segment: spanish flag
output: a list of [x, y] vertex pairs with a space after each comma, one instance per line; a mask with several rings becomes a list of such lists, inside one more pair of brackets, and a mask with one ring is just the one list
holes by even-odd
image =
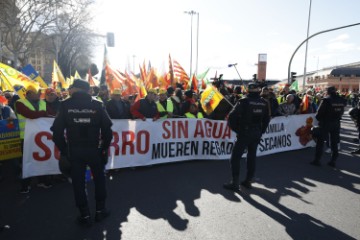
[[302, 114], [306, 113], [308, 112], [309, 104], [310, 104], [309, 100], [309, 96], [306, 94], [305, 94], [302, 100], [302, 103], [300, 105], [300, 109]]
[[219, 104], [220, 102], [224, 97], [214, 86], [210, 85], [209, 85], [204, 91], [201, 96], [200, 102], [203, 109], [206, 114], [211, 114]]

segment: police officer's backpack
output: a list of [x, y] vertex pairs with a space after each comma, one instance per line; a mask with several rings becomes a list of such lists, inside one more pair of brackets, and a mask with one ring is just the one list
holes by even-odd
[[351, 108], [349, 111], [349, 114], [352, 119], [353, 120], [357, 121], [358, 119], [359, 110], [356, 106], [355, 108]]

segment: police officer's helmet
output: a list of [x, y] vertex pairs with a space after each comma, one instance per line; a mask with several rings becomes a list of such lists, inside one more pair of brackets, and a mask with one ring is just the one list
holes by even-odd
[[314, 140], [316, 141], [321, 135], [321, 129], [317, 126], [315, 126], [311, 128], [311, 134]]

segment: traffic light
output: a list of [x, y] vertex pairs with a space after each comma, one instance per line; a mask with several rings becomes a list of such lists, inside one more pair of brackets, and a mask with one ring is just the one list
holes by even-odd
[[110, 32], [109, 31], [106, 35], [107, 45], [109, 47], [114, 47], [115, 45], [114, 33]]
[[292, 84], [295, 80], [296, 81], [297, 76], [295, 75], [298, 73], [294, 72], [291, 72], [291, 82]]
[[256, 81], [257, 79], [257, 74], [253, 74], [253, 81]]

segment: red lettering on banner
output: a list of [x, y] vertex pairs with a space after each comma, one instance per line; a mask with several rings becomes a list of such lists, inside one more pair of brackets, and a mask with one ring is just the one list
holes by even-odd
[[163, 130], [166, 132], [162, 134], [162, 137], [165, 139], [169, 139], [171, 137], [171, 133], [169, 129], [167, 128], [170, 124], [171, 126], [171, 122], [167, 120], [164, 120], [162, 124]]
[[[148, 131], [142, 130], [143, 131], [139, 131], [137, 135], [137, 142], [136, 146], [137, 152], [141, 154], [145, 154], [149, 151], [150, 143], [150, 135]], [[141, 150], [142, 144], [144, 140], [144, 149], [142, 149]], [[143, 135], [145, 139], [142, 138]]]
[[[164, 139], [169, 139], [169, 138], [173, 139], [182, 138], [188, 138], [188, 121], [175, 121], [165, 120], [164, 122], [163, 120], [162, 126], [165, 132], [165, 133], [161, 134]], [[167, 127], [171, 127], [171, 131], [169, 128]]]
[[119, 144], [118, 146], [119, 140], [119, 134], [117, 132], [113, 132], [113, 139], [111, 144], [110, 147], [114, 147], [115, 151], [114, 149], [114, 155], [118, 156], [119, 154]]
[[205, 128], [205, 133], [207, 138], [210, 138], [211, 137], [212, 123], [211, 121], [206, 121], [204, 122]]
[[51, 151], [49, 147], [44, 143], [42, 142], [42, 138], [45, 137], [46, 137], [47, 140], [51, 140], [52, 138], [52, 134], [48, 132], [43, 131], [38, 133], [35, 136], [35, 144], [41, 149], [42, 149], [44, 154], [41, 157], [39, 153], [40, 152], [33, 152], [33, 156], [34, 160], [39, 161], [44, 161], [48, 160], [51, 156]]
[[125, 131], [123, 132], [122, 133], [122, 155], [125, 155], [126, 153], [126, 146], [129, 146], [130, 150], [130, 154], [134, 154], [134, 145], [133, 143], [135, 139], [135, 133], [131, 131]]
[[204, 138], [204, 131], [202, 123], [202, 121], [198, 120], [197, 120], [195, 129], [194, 134], [195, 139], [199, 134], [201, 138]]
[[204, 120], [206, 121], [198, 120], [196, 124], [195, 132], [194, 133], [194, 137], [198, 137], [198, 136], [202, 138], [206, 137], [207, 138], [212, 138], [219, 139], [219, 138], [223, 139], [227, 138], [231, 139], [231, 132], [230, 128], [226, 125], [225, 126], [226, 122], [212, 121]]
[[178, 135], [180, 139], [183, 135], [184, 138], [188, 138], [188, 121], [182, 122], [184, 121], [180, 121], [176, 122], [178, 123]]
[[222, 138], [222, 139], [226, 139], [226, 138], [230, 139], [231, 137], [231, 129], [226, 125], [223, 137]]

